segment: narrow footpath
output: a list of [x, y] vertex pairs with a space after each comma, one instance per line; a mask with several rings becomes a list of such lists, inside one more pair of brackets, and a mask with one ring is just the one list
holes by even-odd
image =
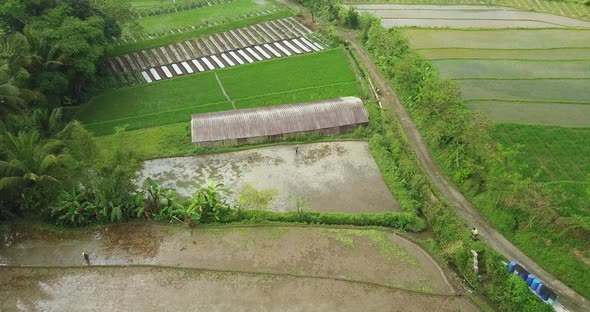
[[411, 144], [424, 171], [448, 202], [453, 205], [464, 220], [472, 227], [476, 227], [484, 241], [496, 250], [504, 255], [508, 260], [515, 260], [561, 295], [558, 301], [570, 311], [590, 311], [590, 302], [585, 298], [546, 271], [505, 238], [496, 230], [446, 177], [432, 156], [415, 124], [406, 110], [401, 104], [386, 78], [381, 73], [356, 38], [356, 33], [341, 30], [337, 30], [338, 34], [347, 40], [359, 56], [372, 77], [375, 87], [381, 90], [380, 100], [384, 109], [390, 109], [394, 111], [401, 124], [406, 135]]

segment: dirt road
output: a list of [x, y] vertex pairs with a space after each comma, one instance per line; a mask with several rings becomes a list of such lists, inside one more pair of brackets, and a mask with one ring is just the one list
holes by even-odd
[[431, 154], [423, 140], [416, 126], [405, 109], [400, 102], [386, 79], [377, 68], [361, 45], [356, 39], [356, 33], [339, 31], [340, 35], [350, 42], [350, 46], [355, 50], [368, 70], [376, 87], [382, 90], [380, 100], [384, 108], [393, 110], [400, 121], [405, 133], [413, 148], [421, 165], [425, 172], [444, 197], [453, 205], [464, 220], [471, 226], [478, 228], [482, 238], [492, 247], [501, 253], [509, 260], [515, 260], [560, 294], [559, 302], [572, 311], [590, 311], [590, 302], [585, 298], [554, 277], [533, 261], [506, 239], [492, 226], [486, 220], [479, 212], [445, 176]]

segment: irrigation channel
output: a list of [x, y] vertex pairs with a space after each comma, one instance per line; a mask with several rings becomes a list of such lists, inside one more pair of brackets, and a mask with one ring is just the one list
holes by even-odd
[[149, 83], [178, 76], [191, 74], [278, 58], [320, 51], [326, 49], [324, 45], [309, 37], [312, 31], [295, 19], [291, 17], [262, 23], [215, 34], [205, 37], [114, 57], [109, 60], [110, 70], [116, 73], [140, 73], [139, 81]]
[[[424, 311], [436, 306], [438, 311], [479, 311], [468, 298], [456, 292], [439, 266], [428, 253], [410, 241], [387, 230], [304, 226], [223, 226], [188, 229], [183, 227], [157, 225], [146, 222], [105, 226], [101, 228], [71, 231], [61, 231], [21, 224], [13, 224], [2, 232], [0, 252], [0, 305], [1, 311], [77, 311], [81, 310], [122, 311], [194, 311], [195, 305], [209, 311], [239, 311], [248, 310], [299, 311], [303, 310], [332, 311], [386, 310], [391, 311]], [[91, 266], [85, 266], [82, 251], [90, 254]]]
[[187, 197], [200, 188], [205, 187], [212, 181], [223, 184], [234, 193], [229, 194], [229, 200], [234, 202], [238, 200], [240, 189], [247, 183], [259, 190], [266, 189], [274, 189], [279, 193], [270, 204], [269, 209], [280, 211], [297, 210], [291, 196], [304, 196], [308, 201], [307, 209], [325, 212], [358, 213], [367, 212], [384, 212], [399, 211], [400, 207], [386, 185], [372, 156], [366, 141], [344, 141], [339, 142], [304, 144], [300, 145], [297, 154], [294, 145], [286, 145], [262, 148], [230, 153], [157, 159], [144, 162], [144, 166], [138, 177], [137, 184], [141, 185], [149, 177], [164, 187], [173, 188], [182, 196]]

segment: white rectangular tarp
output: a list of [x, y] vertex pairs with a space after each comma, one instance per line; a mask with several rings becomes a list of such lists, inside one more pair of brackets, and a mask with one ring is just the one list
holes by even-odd
[[162, 71], [163, 70], [165, 75], [169, 78], [173, 78], [173, 76], [171, 72], [170, 71], [167, 66], [161, 66]]
[[225, 68], [225, 65], [216, 57], [218, 56], [213, 55], [209, 57], [214, 60], [213, 61], [220, 67], [218, 68]]
[[230, 66], [235, 66], [235, 63], [224, 53], [222, 53], [221, 56]]
[[245, 49], [247, 50], [247, 51], [259, 61], [260, 61], [264, 60], [253, 50], [249, 47]]
[[264, 44], [264, 47], [268, 50], [274, 55], [277, 57], [281, 57], [281, 54], [280, 54], [275, 50], [268, 44]]
[[238, 53], [245, 58], [248, 63], [252, 63], [254, 62], [250, 56], [249, 56], [242, 50], [237, 50]]
[[205, 64], [208, 68], [210, 70], [214, 70], [215, 68], [209, 60], [205, 57], [201, 58], [201, 59]]
[[152, 69], [151, 67], [150, 72], [156, 81], [158, 81], [162, 79], [158, 73], [153, 67]]
[[320, 51], [320, 49], [305, 38], [301, 38], [301, 41], [310, 47], [314, 50], [316, 51]]
[[189, 65], [187, 62], [183, 62], [181, 63], [182, 65], [189, 74], [195, 73], [194, 72], [194, 71]]
[[177, 64], [172, 64], [172, 66], [177, 75], [182, 75], [183, 73]]
[[292, 54], [291, 52], [286, 49], [277, 42], [272, 43], [284, 53], [288, 56], [291, 56]]
[[192, 63], [196, 66], [197, 70], [201, 72], [205, 71], [204, 67], [196, 60], [192, 60]]
[[259, 46], [255, 46], [254, 48], [260, 52], [266, 59], [271, 59], [271, 56]]
[[151, 83], [152, 81], [151, 77], [149, 76], [147, 72], [143, 71], [141, 72], [143, 73], [141, 73], [143, 77], [147, 83]]
[[289, 41], [285, 40], [282, 42], [286, 45], [293, 51], [297, 54], [301, 54], [302, 52], [291, 44]]
[[229, 54], [240, 64], [244, 64], [244, 61], [241, 59], [239, 57], [234, 51], [230, 51]]
[[293, 44], [294, 43], [300, 48], [306, 52], [311, 52], [311, 49], [304, 45], [299, 41], [296, 39], [292, 39]]

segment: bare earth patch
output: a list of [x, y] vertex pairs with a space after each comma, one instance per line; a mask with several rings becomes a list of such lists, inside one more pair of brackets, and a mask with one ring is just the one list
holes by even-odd
[[158, 159], [146, 161], [136, 184], [142, 184], [149, 176], [163, 186], [173, 188], [182, 196], [188, 197], [199, 188], [207, 186], [211, 180], [221, 183], [234, 192], [228, 199], [236, 201], [239, 196], [237, 192], [246, 182], [258, 189], [276, 188], [279, 193], [268, 208], [278, 211], [287, 211], [297, 209], [289, 196], [305, 196], [308, 200], [308, 209], [326, 212], [343, 212], [347, 213], [400, 211], [399, 205], [387, 187], [371, 154], [367, 142], [353, 141], [355, 142], [341, 142], [319, 143], [300, 145], [297, 154], [294, 145], [276, 146], [237, 152], [209, 155]]

